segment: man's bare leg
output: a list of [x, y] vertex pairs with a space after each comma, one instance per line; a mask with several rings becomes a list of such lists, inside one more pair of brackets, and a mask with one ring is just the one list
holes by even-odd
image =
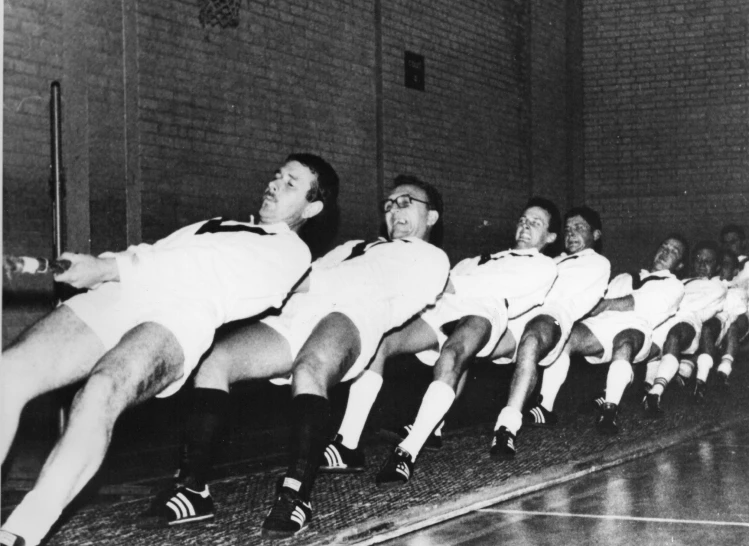
[[653, 385], [648, 394], [645, 401], [647, 416], [656, 417], [663, 415], [663, 411], [660, 404], [661, 397], [667, 386], [679, 371], [679, 358], [683, 350], [691, 344], [696, 334], [694, 327], [687, 323], [681, 321], [670, 329], [663, 344], [662, 353]]
[[0, 445], [0, 461], [4, 461], [14, 439], [22, 409], [32, 399], [44, 393], [75, 383], [88, 375], [97, 361], [104, 353], [104, 346], [92, 330], [64, 304], [42, 319], [25, 332], [9, 347], [4, 351], [0, 363]]
[[729, 378], [732, 372], [734, 361], [740, 347], [740, 342], [746, 335], [749, 330], [749, 318], [746, 314], [742, 314], [731, 324], [726, 334], [723, 344], [723, 353], [720, 364], [717, 369], [717, 375], [719, 383], [726, 387], [729, 383]]
[[123, 336], [119, 344], [101, 358], [73, 400], [67, 429], [49, 456], [33, 489], [11, 515], [3, 528], [24, 538], [28, 546], [36, 546], [47, 533], [62, 511], [81, 490], [99, 468], [109, 445], [115, 421], [126, 408], [151, 398], [182, 375], [184, 358], [181, 347], [172, 333], [162, 326], [154, 323], [147, 323], [138, 326]]

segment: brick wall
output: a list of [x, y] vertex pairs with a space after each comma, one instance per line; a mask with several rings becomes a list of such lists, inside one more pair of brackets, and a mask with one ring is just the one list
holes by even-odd
[[705, 238], [717, 238], [722, 223], [737, 222], [748, 227], [749, 196], [748, 103], [749, 98], [747, 60], [749, 4], [742, 0], [731, 0], [647, 2], [643, 1], [584, 1], [585, 191], [588, 203], [602, 211], [605, 230], [605, 248], [617, 267], [629, 268], [646, 262], [659, 241], [668, 231], [681, 230], [692, 242]]
[[[48, 97], [51, 80], [62, 81], [64, 150], [67, 179], [67, 249], [96, 252], [162, 237], [185, 224], [216, 215], [246, 219], [283, 156], [292, 151], [313, 151], [327, 157], [341, 174], [343, 210], [340, 239], [375, 236], [380, 225], [376, 204], [397, 172], [414, 173], [437, 184], [446, 196], [446, 247], [453, 260], [509, 244], [509, 229], [525, 199], [538, 187], [564, 205], [565, 146], [565, 19], [563, 1], [529, 4], [522, 1], [372, 0], [256, 0], [242, 3], [238, 28], [200, 27], [195, 0], [85, 0], [69, 5], [58, 0], [8, 0], [5, 5], [4, 251], [49, 255], [52, 230], [47, 186], [49, 157]], [[3, 344], [52, 305], [50, 279], [18, 279], [4, 287]], [[425, 55], [427, 88], [422, 92], [403, 87], [405, 50]]]

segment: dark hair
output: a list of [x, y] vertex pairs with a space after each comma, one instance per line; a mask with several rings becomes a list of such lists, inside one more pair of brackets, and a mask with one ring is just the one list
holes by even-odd
[[427, 206], [429, 210], [435, 210], [439, 215], [437, 222], [432, 226], [429, 239], [429, 242], [436, 246], [441, 248], [443, 243], [444, 233], [443, 215], [444, 207], [443, 199], [439, 190], [429, 182], [426, 182], [413, 175], [398, 174], [393, 181], [393, 189], [405, 185], [411, 185], [420, 188], [426, 193], [428, 204]]
[[[680, 264], [689, 264], [690, 256], [690, 249], [689, 244], [685, 236], [680, 233], [676, 232], [672, 232], [667, 235], [661, 242], [661, 244], [669, 239], [674, 239], [681, 243], [684, 249], [684, 250]], [[683, 274], [683, 270], [680, 274], [679, 276]]]
[[722, 239], [726, 234], [731, 233], [736, 233], [743, 242], [746, 238], [745, 232], [742, 227], [736, 224], [726, 224], [721, 230], [720, 235]]
[[[565, 225], [568, 220], [576, 216], [579, 216], [584, 219], [593, 230], [597, 230], [602, 232], [602, 222], [599, 213], [593, 209], [585, 205], [573, 207], [565, 214], [564, 221]], [[603, 248], [601, 236], [600, 238], [594, 241], [593, 248], [596, 252], [601, 253]]]
[[562, 222], [561, 215], [558, 208], [552, 201], [542, 197], [534, 196], [528, 200], [525, 206], [524, 211], [532, 207], [538, 207], [546, 211], [549, 216], [549, 224], [548, 231], [557, 235], [556, 240], [544, 248], [543, 253], [550, 256], [555, 256], [560, 253], [563, 245], [562, 238], [560, 237]]
[[307, 195], [308, 202], [321, 201], [323, 204], [323, 210], [315, 216], [307, 220], [298, 232], [299, 236], [307, 244], [314, 259], [323, 255], [330, 249], [337, 234], [340, 214], [337, 201], [339, 192], [339, 178], [334, 168], [325, 160], [321, 157], [310, 153], [292, 153], [286, 157], [286, 162], [296, 161], [309, 169], [315, 177], [315, 181]]
[[720, 253], [720, 247], [718, 243], [714, 241], [710, 240], [704, 240], [699, 242], [693, 247], [692, 252], [693, 256], [697, 254], [700, 250], [711, 250], [717, 257]]

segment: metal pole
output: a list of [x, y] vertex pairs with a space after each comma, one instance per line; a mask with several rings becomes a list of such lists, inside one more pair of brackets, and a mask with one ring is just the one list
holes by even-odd
[[[57, 258], [62, 254], [64, 246], [63, 233], [63, 203], [65, 191], [64, 184], [64, 177], [62, 164], [61, 127], [61, 95], [60, 84], [57, 80], [51, 83], [50, 112], [51, 140], [50, 188], [53, 210], [53, 229], [54, 241], [53, 256]], [[63, 435], [67, 419], [65, 404], [61, 403], [58, 413], [58, 434]], [[56, 282], [54, 287], [55, 303], [59, 303], [61, 299], [60, 287]]]

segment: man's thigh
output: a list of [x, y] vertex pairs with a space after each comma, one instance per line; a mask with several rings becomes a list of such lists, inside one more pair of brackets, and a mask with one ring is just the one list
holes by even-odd
[[585, 324], [578, 322], [573, 327], [569, 340], [570, 348], [570, 353], [587, 357], [595, 357], [603, 355], [604, 351], [603, 345], [592, 331]]
[[152, 398], [168, 387], [172, 383], [180, 379], [184, 372], [184, 353], [172, 331], [157, 323], [148, 322], [137, 326], [126, 333], [117, 345], [105, 354], [96, 364], [89, 379], [92, 384], [99, 380], [108, 381], [108, 406], [121, 410]]
[[241, 381], [256, 379], [268, 379], [276, 377], [287, 376], [292, 370], [293, 356], [288, 342], [285, 337], [273, 328], [261, 322], [255, 321], [248, 323], [243, 323], [229, 329], [217, 336], [213, 348], [200, 366], [196, 378], [196, 384], [200, 385], [210, 377], [218, 377], [231, 384]]
[[64, 305], [57, 308], [26, 331], [11, 345], [4, 351], [0, 361], [3, 383], [21, 387], [27, 385], [33, 391], [31, 395], [50, 391], [76, 382], [88, 376], [95, 365], [105, 352], [105, 347], [95, 333], [70, 309]]

